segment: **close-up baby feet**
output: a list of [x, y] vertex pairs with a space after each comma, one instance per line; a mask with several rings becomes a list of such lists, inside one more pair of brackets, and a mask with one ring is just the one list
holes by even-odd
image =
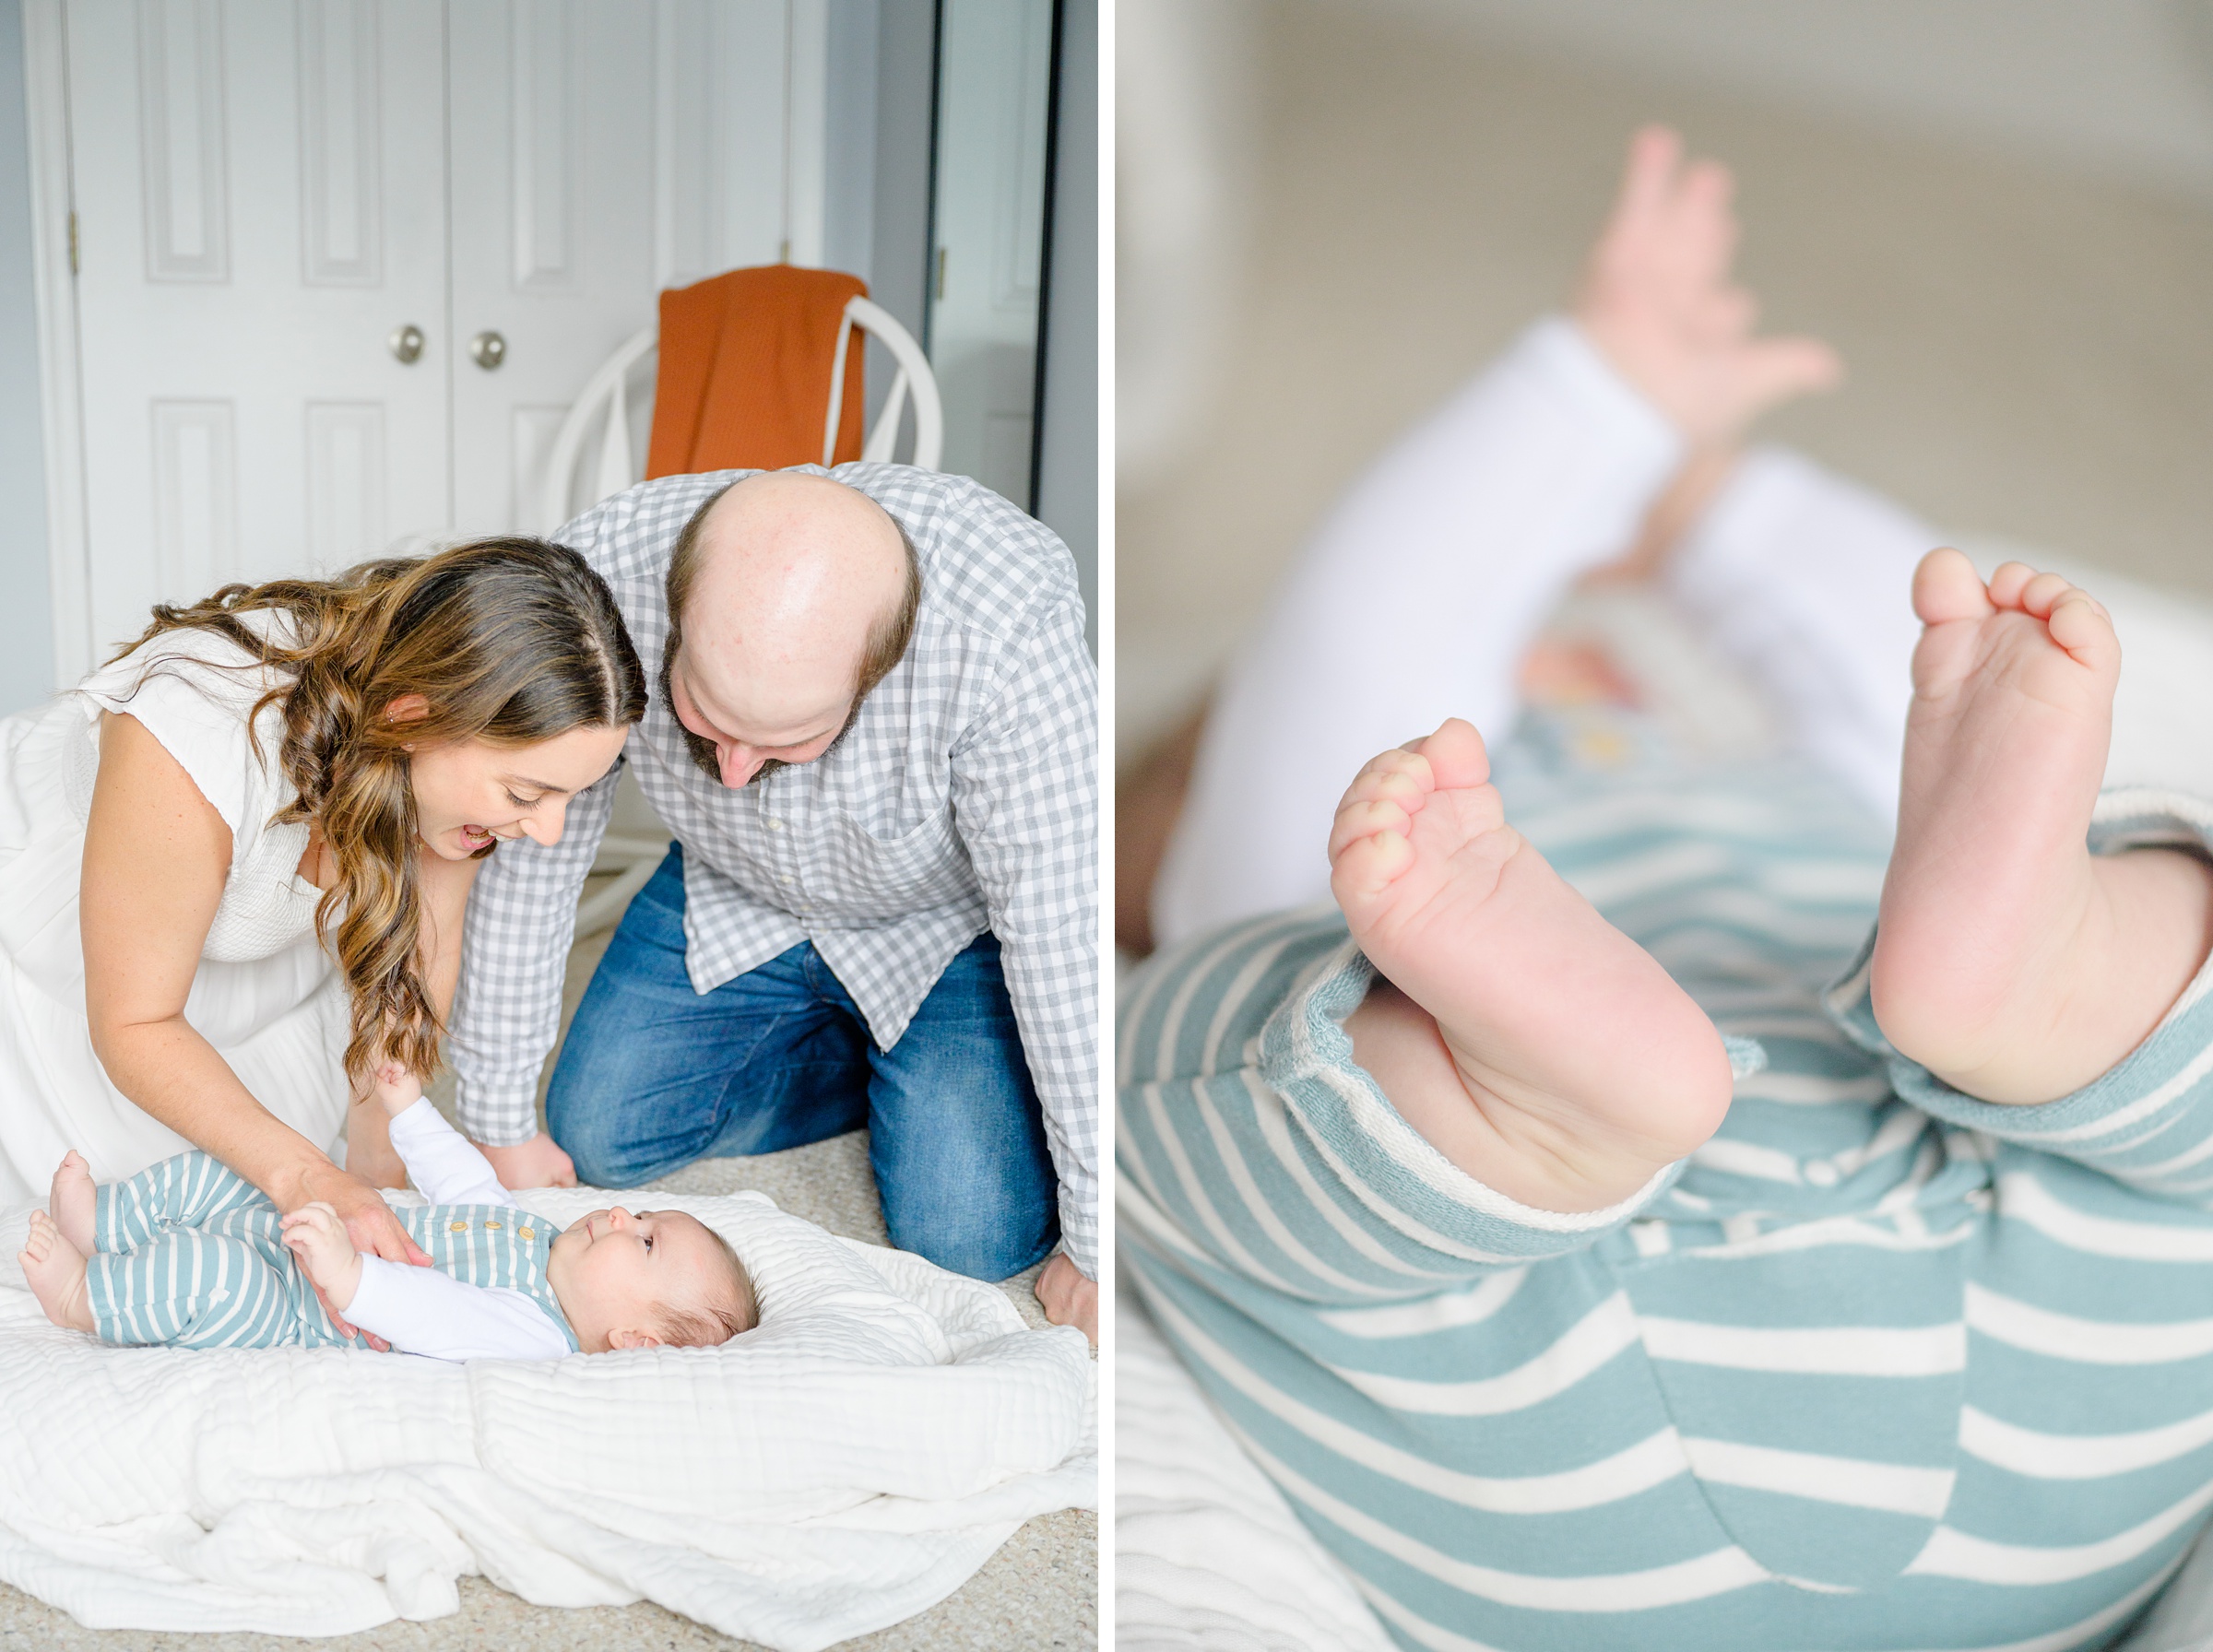
[[1380, 755], [1364, 767], [1341, 803], [1331, 832], [1332, 890], [1362, 950], [1403, 1000], [1379, 990], [1348, 1022], [1358, 1055], [1402, 1113], [1462, 1168], [1523, 1202], [1559, 1210], [1599, 1210], [1636, 1192], [1657, 1170], [1703, 1142], [1726, 1113], [1732, 1089], [1729, 1061], [1713, 1024], [1648, 952], [1609, 924], [1506, 821], [1480, 735], [1465, 721], [1450, 718], [1427, 738]]
[[35, 1211], [30, 1215], [29, 1234], [17, 1260], [37, 1301], [51, 1321], [60, 1327], [89, 1332], [95, 1328], [86, 1290], [87, 1268], [84, 1252], [74, 1246], [46, 1211]]
[[2063, 576], [2006, 562], [1985, 584], [1961, 551], [1940, 548], [1921, 562], [1911, 598], [1925, 629], [1914, 654], [1898, 833], [1884, 887], [1870, 987], [1876, 1021], [1895, 1047], [1963, 1091], [1991, 1102], [2035, 1103], [2067, 1094], [2119, 1060], [2154, 1026], [2204, 957], [2208, 870], [2192, 856], [2156, 849], [2093, 858], [2086, 837], [2105, 767], [2122, 650], [2105, 609]]

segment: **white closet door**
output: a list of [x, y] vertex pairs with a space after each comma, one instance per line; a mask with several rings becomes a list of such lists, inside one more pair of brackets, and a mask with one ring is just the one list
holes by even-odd
[[[617, 345], [656, 317], [657, 290], [740, 265], [774, 262], [790, 240], [787, 89], [795, 65], [792, 11], [814, 18], [822, 0], [669, 0], [612, 6], [584, 0], [451, 0], [453, 385], [456, 522], [457, 532], [547, 531], [559, 524], [538, 521], [542, 457], [571, 401]], [[497, 365], [476, 360], [471, 346], [497, 336]], [[796, 66], [820, 88], [820, 53]], [[640, 466], [647, 403], [634, 408]], [[808, 226], [819, 250], [820, 207]]]
[[[411, 534], [442, 534], [449, 522], [447, 407], [443, 341], [445, 290], [443, 6], [433, 0], [72, 0], [66, 15], [73, 181], [77, 210], [91, 612], [87, 651], [103, 653], [144, 627], [151, 602], [197, 598], [227, 581], [342, 567]], [[409, 366], [391, 353], [388, 336], [411, 323], [428, 336], [423, 356]]]

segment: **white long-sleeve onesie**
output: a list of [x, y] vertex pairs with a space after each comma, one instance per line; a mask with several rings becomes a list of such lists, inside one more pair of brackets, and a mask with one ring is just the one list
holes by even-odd
[[[1322, 524], [1260, 626], [1225, 672], [1153, 898], [1154, 928], [1164, 944], [1240, 917], [1328, 898], [1326, 843], [1336, 802], [1363, 761], [1458, 714], [1497, 740], [1519, 715], [1519, 662], [1542, 623], [1577, 577], [1625, 550], [1685, 456], [1682, 438], [1568, 320], [1541, 321], [1498, 360], [1370, 466]], [[1919, 631], [1909, 603], [1911, 568], [1939, 540], [1910, 513], [1792, 453], [1753, 451], [1668, 562], [1666, 584], [1693, 622], [1770, 694], [1794, 739], [1886, 817], [1895, 812], [1911, 654]]]
[[[449, 1360], [562, 1358], [574, 1351], [562, 1328], [527, 1293], [510, 1288], [478, 1286], [456, 1280], [436, 1268], [396, 1263], [363, 1253], [360, 1283], [343, 1316], [357, 1327], [387, 1339], [396, 1351]], [[432, 1203], [518, 1206], [481, 1152], [451, 1127], [426, 1097], [391, 1120], [390, 1138], [417, 1187]]]

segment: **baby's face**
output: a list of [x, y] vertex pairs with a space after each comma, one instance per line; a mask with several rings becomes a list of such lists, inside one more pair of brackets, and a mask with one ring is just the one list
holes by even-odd
[[660, 1304], [697, 1303], [711, 1292], [728, 1265], [710, 1231], [695, 1218], [680, 1212], [631, 1211], [619, 1207], [592, 1212], [555, 1237], [549, 1255], [548, 1278], [577, 1333], [590, 1344], [593, 1332], [649, 1328]]

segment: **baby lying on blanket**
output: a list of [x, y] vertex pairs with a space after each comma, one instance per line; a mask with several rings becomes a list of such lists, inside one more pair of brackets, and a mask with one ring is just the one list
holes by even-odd
[[83, 1158], [70, 1151], [54, 1176], [48, 1213], [34, 1213], [19, 1267], [51, 1321], [116, 1343], [201, 1348], [346, 1345], [319, 1299], [401, 1351], [448, 1359], [538, 1359], [642, 1346], [715, 1346], [753, 1327], [758, 1316], [750, 1276], [726, 1241], [696, 1218], [678, 1212], [598, 1210], [559, 1232], [517, 1206], [482, 1155], [435, 1112], [414, 1075], [394, 1063], [378, 1069], [373, 1092], [391, 1117], [391, 1139], [429, 1205], [396, 1214], [433, 1265], [414, 1268], [356, 1253], [333, 1207], [320, 1200], [283, 1217], [261, 1192], [206, 1153], [188, 1151], [123, 1182], [96, 1186]]

